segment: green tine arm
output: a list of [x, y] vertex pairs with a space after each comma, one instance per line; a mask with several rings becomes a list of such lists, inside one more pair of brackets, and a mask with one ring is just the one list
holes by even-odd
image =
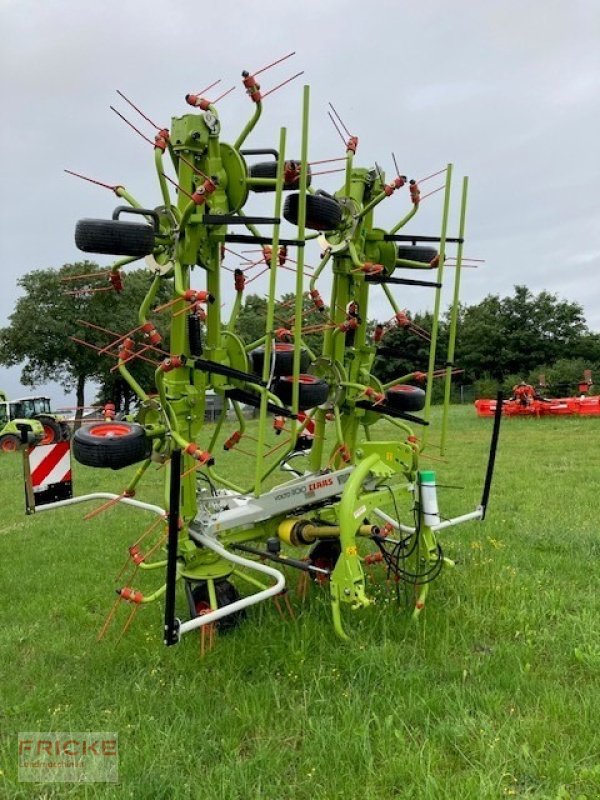
[[[298, 378], [300, 370], [303, 310], [304, 294], [304, 247], [299, 247], [297, 256], [296, 273], [296, 287], [294, 333], [293, 385], [292, 390], [292, 410], [294, 414], [298, 414], [299, 404], [299, 391], [300, 387]], [[298, 216], [298, 240], [304, 242], [306, 217], [306, 200], [307, 178], [309, 110], [310, 87], [305, 84], [303, 92], [301, 157]], [[292, 420], [292, 437], [295, 437], [297, 425], [296, 420]]]
[[468, 176], [463, 177], [460, 213], [459, 230], [458, 237], [460, 241], [457, 248], [453, 298], [451, 313], [445, 382], [444, 406], [441, 429], [441, 444], [440, 453], [443, 457], [445, 453], [448, 414], [450, 399], [453, 363], [454, 358], [459, 304], [461, 270], [463, 254], [463, 244], [466, 220], [466, 210], [468, 190]]
[[[271, 369], [274, 320], [274, 314], [277, 274], [279, 242], [279, 223], [273, 226], [271, 261], [269, 273], [269, 288], [266, 313], [266, 331], [264, 361], [262, 379], [268, 385]], [[264, 455], [264, 445], [266, 428], [268, 392], [264, 390], [261, 394], [255, 475], [254, 493], [258, 496], [261, 490]], [[277, 182], [276, 187], [274, 216], [280, 219], [282, 201], [284, 158], [286, 139], [286, 129], [281, 127], [279, 145], [279, 157], [277, 165]]]
[[[445, 251], [452, 177], [452, 164], [447, 165], [442, 222], [440, 237], [440, 257], [436, 280], [440, 287], [436, 288], [432, 326], [425, 402], [424, 419], [428, 422], [430, 418], [431, 399], [433, 384], [433, 373], [435, 369], [435, 365], [441, 298], [441, 285], [443, 281], [444, 262], [446, 255]], [[427, 439], [428, 429], [426, 427], [423, 436], [423, 448]]]
[[234, 145], [234, 149], [238, 150], [242, 147], [247, 138], [256, 125], [262, 113], [262, 102], [255, 103], [255, 109], [253, 115], [240, 134]]

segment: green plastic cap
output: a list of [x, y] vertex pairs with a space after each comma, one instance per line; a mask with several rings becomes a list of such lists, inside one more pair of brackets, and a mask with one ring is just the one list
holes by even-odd
[[422, 483], [436, 483], [436, 475], [435, 471], [418, 471], [419, 478]]

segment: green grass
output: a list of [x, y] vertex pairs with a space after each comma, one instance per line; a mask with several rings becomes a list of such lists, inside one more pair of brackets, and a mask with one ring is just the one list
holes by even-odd
[[[600, 596], [596, 571], [600, 550], [596, 496], [600, 475], [598, 420], [563, 418], [504, 420], [488, 520], [447, 530], [440, 537], [446, 553], [460, 562], [434, 582], [423, 617], [416, 623], [379, 589], [376, 607], [351, 619], [353, 640], [346, 645], [333, 635], [326, 594], [315, 589], [303, 606], [294, 594], [297, 622], [282, 622], [272, 604], [263, 605], [201, 661], [195, 633], [173, 648], [162, 647], [161, 604], [142, 609], [128, 635], [117, 643], [118, 626], [99, 644], [94, 638], [113, 600], [113, 577], [146, 520], [140, 512], [119, 508], [82, 523], [82, 507], [25, 518], [18, 455], [0, 458], [2, 521], [0, 525], [1, 625], [1, 761], [4, 798], [134, 798], [138, 800], [305, 800], [405, 798], [430, 799], [545, 798], [600, 798], [600, 745], [597, 729], [600, 712]], [[16, 778], [18, 730], [110, 730], [120, 734], [120, 785], [19, 784]], [[453, 409], [449, 462], [423, 461], [437, 470], [440, 484], [465, 486], [463, 491], [440, 489], [440, 506], [446, 516], [473, 509], [479, 500], [491, 425], [467, 407]], [[122, 473], [103, 474], [76, 466], [77, 494], [96, 488], [120, 490], [125, 481]], [[162, 473], [155, 473], [141, 495], [160, 502]]]

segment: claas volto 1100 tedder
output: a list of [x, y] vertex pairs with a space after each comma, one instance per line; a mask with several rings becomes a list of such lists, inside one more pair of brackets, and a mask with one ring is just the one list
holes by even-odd
[[[358, 164], [358, 138], [349, 132], [332, 105], [330, 115], [344, 144], [340, 157], [309, 159], [309, 86], [303, 89], [300, 153], [286, 154], [286, 128], [267, 147], [249, 148], [246, 143], [260, 121], [267, 92], [257, 82], [259, 71], [241, 73], [252, 114], [233, 142], [224, 140], [217, 106], [201, 93], [185, 96], [190, 112], [172, 118], [169, 129], [156, 124], [119, 91], [120, 96], [156, 131], [150, 138], [135, 128], [151, 145], [160, 195], [159, 205], [142, 206], [124, 186], [105, 184], [121, 201], [110, 219], [81, 219], [76, 225], [76, 245], [84, 252], [118, 256], [108, 275], [114, 291], [127, 293], [123, 267], [144, 257], [148, 270], [148, 290], [134, 331], [116, 333], [106, 321], [107, 353], [117, 358], [117, 368], [139, 399], [139, 410], [131, 421], [108, 419], [82, 427], [73, 437], [74, 456], [86, 466], [116, 469], [141, 464], [120, 495], [102, 491], [43, 508], [95, 500], [133, 505], [158, 517], [128, 550], [135, 582], [118, 588], [118, 597], [101, 632], [105, 633], [121, 602], [135, 609], [158, 600], [164, 601], [164, 642], [170, 646], [198, 627], [205, 634], [235, 626], [252, 606], [270, 597], [281, 603], [291, 568], [328, 588], [335, 632], [347, 638], [343, 610], [362, 611], [372, 604], [365, 567], [380, 562], [389, 578], [414, 587], [414, 614], [423, 609], [431, 582], [451, 563], [437, 537], [444, 528], [485, 517], [498, 432], [497, 418], [481, 505], [457, 518], [443, 519], [438, 508], [435, 473], [419, 466], [427, 442], [433, 382], [437, 376], [446, 380], [440, 440], [444, 449], [453, 362], [468, 183], [462, 180], [457, 237], [447, 236], [453, 165], [440, 169], [441, 217], [439, 230], [428, 236], [413, 232], [413, 222], [425, 198], [418, 181], [397, 169], [389, 180], [378, 166]], [[415, 286], [428, 288], [434, 301], [427, 365], [383, 384], [373, 371], [375, 357], [385, 353], [385, 334], [394, 325], [420, 332], [398, 298]], [[263, 332], [254, 342], [244, 343], [237, 326], [246, 283], [262, 279], [266, 301]], [[440, 360], [436, 351], [444, 271], [452, 263], [454, 279], [449, 347]], [[165, 506], [146, 503], [136, 493], [150, 465], [165, 465]], [[155, 387], [149, 392], [134, 379], [129, 367], [137, 357], [155, 364]], [[318, 188], [319, 162], [334, 161], [341, 183], [332, 194]], [[390, 305], [391, 321], [370, 326], [369, 305], [375, 292]], [[376, 220], [380, 204], [403, 203], [405, 207], [395, 225], [385, 229]], [[217, 424], [205, 423], [206, 393], [223, 398]], [[295, 282], [284, 320], [277, 299], [283, 275]], [[185, 590], [190, 616], [182, 620], [175, 615], [177, 586]], [[268, 201], [274, 199], [271, 216], [252, 213], [252, 200]], [[315, 243], [321, 253], [315, 268], [308, 267], [304, 252]], [[232, 249], [241, 245], [259, 251], [255, 262]], [[170, 336], [164, 340], [156, 325], [167, 316]], [[318, 352], [309, 346], [309, 333], [322, 333]], [[170, 301], [157, 304], [157, 294], [167, 285]], [[245, 406], [255, 407], [256, 422], [247, 423]], [[308, 312], [318, 313], [319, 324], [306, 324]], [[225, 319], [225, 294], [234, 301]]]

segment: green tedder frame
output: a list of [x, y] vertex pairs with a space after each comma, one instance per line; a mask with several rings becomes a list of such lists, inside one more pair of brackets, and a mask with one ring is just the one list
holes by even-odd
[[[371, 605], [364, 567], [380, 562], [389, 576], [414, 586], [414, 614], [423, 608], [431, 581], [452, 561], [444, 556], [436, 535], [445, 527], [484, 516], [493, 465], [491, 457], [482, 505], [458, 518], [443, 520], [438, 511], [434, 473], [418, 467], [427, 439], [434, 377], [440, 374], [436, 341], [447, 248], [456, 245], [449, 351], [442, 356], [445, 397], [441, 428], [442, 452], [446, 443], [468, 186], [467, 178], [462, 179], [458, 236], [447, 237], [453, 171], [450, 163], [443, 171], [443, 201], [439, 232], [426, 236], [403, 232], [421, 208], [419, 184], [399, 174], [387, 184], [381, 170], [356, 165], [357, 138], [348, 134], [343, 159], [343, 183], [333, 196], [315, 189], [309, 159], [309, 86], [303, 89], [300, 159], [286, 157], [286, 128], [280, 130], [276, 149], [244, 150], [263, 112], [263, 96], [255, 74], [244, 73], [243, 83], [254, 110], [233, 145], [221, 140], [221, 125], [215, 105], [197, 94], [185, 97], [194, 111], [172, 119], [170, 129], [159, 129], [154, 141], [154, 160], [161, 196], [159, 207], [145, 208], [122, 186], [110, 187], [124, 203], [109, 220], [81, 220], [75, 236], [81, 250], [124, 256], [111, 267], [110, 282], [120, 292], [123, 266], [145, 256], [149, 271], [149, 291], [139, 310], [139, 328], [114, 340], [119, 372], [139, 397], [139, 410], [129, 423], [110, 419], [83, 428], [74, 438], [74, 456], [88, 465], [117, 467], [141, 461], [132, 483], [115, 499], [158, 514], [166, 527], [164, 545], [153, 558], [136, 544], [130, 548], [131, 563], [142, 573], [160, 569], [167, 575], [148, 592], [129, 586], [119, 589], [119, 600], [139, 606], [165, 597], [165, 644], [175, 644], [185, 632], [215, 624], [224, 629], [242, 617], [249, 605], [286, 592], [282, 566], [293, 567], [329, 588], [335, 632], [345, 638], [342, 607], [357, 610]], [[383, 385], [372, 371], [384, 328], [368, 326], [370, 293], [384, 292], [398, 325], [411, 323], [396, 295], [412, 285], [429, 286], [435, 297], [427, 374], [412, 372]], [[245, 272], [234, 270], [235, 297], [231, 313], [223, 320], [223, 281], [232, 279], [224, 263], [230, 244], [244, 243], [262, 248], [268, 282], [264, 335], [246, 345], [235, 327], [244, 296]], [[279, 278], [289, 253], [294, 252], [295, 298], [290, 326], [282, 329], [276, 315]], [[151, 464], [165, 464], [165, 509], [133, 499], [137, 485]], [[154, 392], [146, 392], [130, 374], [130, 362], [143, 353], [157, 362]], [[374, 220], [379, 204], [393, 201], [404, 186], [407, 204], [401, 219], [387, 231]], [[315, 353], [305, 344], [307, 307], [319, 310], [323, 320], [323, 351]], [[253, 216], [245, 210], [256, 193], [274, 198], [272, 217]], [[318, 238], [321, 260], [308, 281], [305, 268], [306, 241]], [[207, 391], [224, 399], [216, 425], [204, 423]], [[184, 621], [175, 616], [175, 587], [185, 587], [191, 616]], [[236, 466], [250, 451], [254, 467], [252, 485], [241, 485]], [[161, 351], [156, 314], [170, 315], [169, 352]], [[255, 406], [258, 422], [250, 437], [242, 405]], [[382, 420], [392, 424], [395, 436], [377, 440], [376, 429]], [[317, 285], [328, 274], [332, 288], [327, 306]], [[282, 216], [295, 226], [293, 238], [283, 238], [280, 227]], [[157, 308], [156, 297], [166, 283], [172, 300]], [[407, 271], [426, 271], [429, 280], [407, 278]], [[237, 430], [226, 434], [230, 411], [236, 415]], [[128, 210], [138, 214], [133, 223], [119, 218]], [[267, 163], [250, 163], [260, 153], [269, 155]], [[107, 493], [75, 498], [72, 502], [111, 495]], [[424, 391], [414, 384], [426, 380]]]

